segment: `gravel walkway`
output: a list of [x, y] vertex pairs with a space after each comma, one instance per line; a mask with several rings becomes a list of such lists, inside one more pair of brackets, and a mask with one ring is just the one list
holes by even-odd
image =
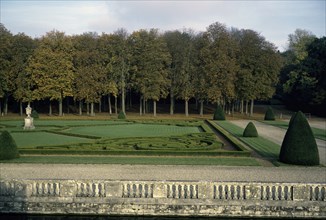
[[238, 167], [216, 166], [182, 166], [160, 165], [102, 165], [96, 164], [92, 165], [80, 164], [0, 164], [0, 179], [87, 179], [98, 180], [102, 179], [111, 180], [151, 180], [182, 181], [239, 181], [262, 182], [288, 182], [311, 183], [326, 183], [326, 167]]
[[[259, 135], [279, 145], [281, 145], [285, 135], [286, 131], [287, 130], [274, 126], [270, 125], [257, 121], [252, 121], [255, 125]], [[324, 165], [326, 165], [326, 141], [318, 139], [316, 139], [316, 142], [318, 147], [320, 159], [320, 163]], [[245, 128], [250, 121], [251, 120], [233, 120], [232, 123], [240, 127]], [[311, 126], [316, 127], [322, 127], [323, 123], [324, 122], [311, 122]]]

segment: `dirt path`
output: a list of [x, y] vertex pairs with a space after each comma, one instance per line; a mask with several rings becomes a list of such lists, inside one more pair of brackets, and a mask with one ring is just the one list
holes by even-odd
[[[259, 134], [260, 135], [265, 138], [279, 145], [281, 145], [285, 135], [286, 131], [285, 129], [280, 128], [260, 122], [256, 121], [252, 121], [255, 125]], [[320, 163], [324, 165], [326, 165], [326, 141], [320, 140], [321, 139], [316, 139], [317, 144], [319, 152], [320, 159]], [[251, 120], [233, 120], [232, 123], [240, 127], [245, 128], [250, 121]], [[315, 126], [320, 125], [320, 123], [314, 123]]]
[[108, 180], [144, 180], [189, 181], [240, 181], [263, 182], [284, 182], [315, 183], [326, 183], [326, 167], [241, 167], [219, 166], [182, 166], [160, 165], [131, 165], [87, 164], [32, 164], [0, 164], [0, 179], [84, 179], [99, 180], [103, 179]]

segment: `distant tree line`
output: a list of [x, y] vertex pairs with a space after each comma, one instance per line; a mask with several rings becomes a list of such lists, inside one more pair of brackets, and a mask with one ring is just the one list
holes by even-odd
[[[196, 33], [192, 30], [160, 32], [156, 29], [134, 31], [130, 35], [122, 28], [111, 34], [90, 32], [79, 35], [69, 36], [62, 32], [54, 30], [39, 38], [33, 39], [23, 33], [14, 35], [0, 23], [0, 113], [8, 114], [8, 100], [14, 100], [19, 103], [19, 112], [23, 115], [23, 103], [43, 102], [49, 104], [48, 111], [51, 116], [53, 103], [58, 104], [59, 115], [63, 115], [63, 106], [73, 99], [78, 112], [81, 116], [85, 110], [90, 116], [95, 114], [95, 103], [101, 108], [101, 101], [107, 100], [107, 111], [112, 115], [112, 110], [126, 112], [126, 97], [138, 99], [140, 115], [148, 113], [149, 105], [152, 113], [156, 115], [156, 104], [161, 100], [170, 101], [170, 114], [174, 114], [176, 100], [184, 100], [185, 114], [189, 115], [188, 104], [190, 100], [195, 100], [199, 105], [199, 114], [203, 114], [204, 102], [216, 103], [229, 111], [237, 110], [243, 113], [253, 114], [254, 100], [268, 100], [274, 95], [277, 87], [279, 96], [286, 101], [294, 96], [298, 87], [294, 86], [297, 80], [306, 79], [313, 97], [308, 97], [304, 100], [321, 102], [325, 103], [325, 56], [318, 53], [319, 47], [323, 46], [325, 55], [325, 39], [315, 39], [305, 45], [301, 51], [300, 42], [293, 41], [288, 51], [282, 54], [277, 51], [275, 46], [254, 30], [230, 28], [217, 22], [208, 27], [205, 32]], [[314, 74], [323, 74], [324, 84], [320, 83]], [[317, 71], [309, 72], [309, 67], [314, 70], [314, 65], [319, 65]], [[308, 96], [305, 91], [299, 91]], [[300, 75], [300, 79], [294, 75]]]

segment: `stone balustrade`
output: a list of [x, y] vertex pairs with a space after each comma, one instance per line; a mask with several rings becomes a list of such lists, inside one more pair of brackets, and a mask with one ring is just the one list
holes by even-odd
[[30, 213], [63, 214], [67, 213], [76, 214], [109, 214], [132, 215], [150, 215], [217, 216], [237, 217], [241, 216], [276, 217], [303, 217], [326, 218], [326, 184], [304, 183], [263, 183], [229, 182], [193, 182], [151, 181], [124, 181], [90, 180], [0, 180], [0, 213]]

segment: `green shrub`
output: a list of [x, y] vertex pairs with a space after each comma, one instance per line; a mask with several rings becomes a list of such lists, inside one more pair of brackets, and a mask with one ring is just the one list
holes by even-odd
[[126, 119], [126, 116], [124, 112], [122, 111], [120, 111], [118, 115], [118, 119]]
[[3, 131], [0, 136], [0, 160], [7, 160], [17, 158], [19, 157], [19, 153], [17, 149], [17, 146], [14, 140], [8, 131]]
[[293, 115], [290, 121], [289, 127], [287, 131], [282, 144], [279, 158], [281, 162], [289, 164], [302, 165], [319, 165], [319, 156], [318, 149], [315, 138], [312, 132], [311, 128], [306, 119], [304, 114], [300, 111]]
[[31, 117], [35, 118], [33, 119], [38, 119], [39, 117], [39, 115], [37, 111], [36, 110], [32, 110]]
[[223, 109], [222, 110], [221, 106], [218, 105], [214, 113], [213, 120], [225, 120], [225, 115]]
[[265, 114], [264, 120], [275, 120], [275, 115], [271, 107], [268, 107], [268, 108]]
[[243, 137], [258, 137], [258, 133], [256, 128], [254, 124], [251, 122], [249, 122], [245, 129], [243, 133]]

